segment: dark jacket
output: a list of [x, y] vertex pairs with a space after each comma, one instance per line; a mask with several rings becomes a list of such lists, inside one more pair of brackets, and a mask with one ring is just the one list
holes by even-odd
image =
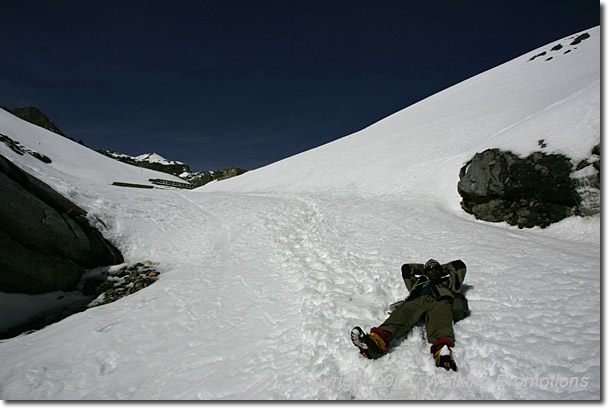
[[422, 289], [424, 284], [428, 283], [430, 284], [432, 296], [439, 300], [444, 299], [448, 299], [452, 300], [457, 294], [461, 294], [460, 289], [465, 277], [467, 269], [465, 264], [460, 260], [456, 260], [445, 264], [441, 265], [443, 270], [442, 277], [435, 281], [430, 281], [424, 271], [424, 264], [406, 264], [402, 266], [402, 275], [406, 286], [410, 293], [407, 301], [417, 298]]

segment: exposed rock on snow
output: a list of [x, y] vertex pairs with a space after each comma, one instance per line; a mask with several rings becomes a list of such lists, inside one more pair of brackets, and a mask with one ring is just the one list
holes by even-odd
[[199, 187], [204, 185], [214, 180], [213, 174], [209, 171], [199, 171], [201, 172], [191, 173], [185, 172], [185, 173], [178, 175], [182, 178], [186, 180], [190, 183], [195, 187]]
[[[492, 222], [505, 222], [522, 228], [539, 226], [544, 228], [569, 216], [575, 214], [586, 216], [593, 213], [592, 195], [589, 188], [596, 188], [589, 181], [589, 173], [585, 170], [574, 176], [572, 161], [564, 155], [536, 152], [525, 158], [521, 158], [513, 153], [496, 149], [489, 149], [477, 154], [460, 170], [460, 179], [458, 183], [458, 191], [463, 198], [462, 205], [464, 209], [479, 219]], [[577, 181], [584, 187], [577, 192], [576, 186]], [[538, 144], [544, 145], [541, 139]]]
[[41, 161], [48, 164], [52, 163], [51, 159], [45, 155], [35, 151], [29, 149], [25, 147], [17, 141], [16, 141], [5, 135], [0, 134], [0, 142], [4, 143], [8, 147], [14, 152], [18, 154], [23, 156], [27, 153]]
[[88, 307], [93, 307], [111, 303], [121, 298], [134, 293], [152, 284], [157, 280], [160, 273], [153, 265], [157, 265], [149, 260], [144, 262], [129, 266], [124, 266], [117, 270], [110, 270], [105, 281], [94, 278], [85, 283], [83, 292], [87, 295], [93, 295], [97, 298], [89, 304]]
[[85, 268], [117, 264], [123, 261], [121, 253], [95, 229], [88, 224], [86, 212], [59, 194], [46, 184], [21, 170], [5, 158], [0, 155], [0, 185], [2, 192], [0, 202], [0, 291], [32, 294], [62, 290], [73, 290]]
[[[590, 38], [590, 34], [585, 32], [585, 33], [579, 35], [568, 45], [575, 46], [579, 44], [586, 39]], [[543, 51], [531, 57], [528, 61], [532, 61], [539, 57], [547, 56], [547, 51]], [[559, 43], [552, 47], [550, 50], [551, 53], [563, 49], [563, 44]], [[569, 54], [573, 49], [569, 49], [565, 51], [564, 50], [563, 54]], [[553, 59], [553, 55], [544, 60], [549, 61]], [[573, 36], [570, 40], [574, 38]]]
[[570, 44], [573, 45], [577, 45], [583, 41], [589, 38], [591, 38], [590, 37], [589, 33], [584, 33], [576, 37], [576, 39]]
[[226, 179], [241, 175], [247, 171], [243, 169], [236, 167], [229, 167], [223, 169], [222, 173], [215, 172], [217, 173], [213, 174], [215, 175], [215, 179], [219, 180]]
[[600, 162], [601, 155], [600, 144], [597, 144], [592, 151], [591, 157], [581, 161], [577, 164], [575, 172], [573, 172], [572, 177], [579, 203], [579, 209], [578, 214], [584, 216], [589, 216], [601, 213], [601, 199]]
[[466, 211], [485, 221], [498, 222], [504, 221], [521, 227], [547, 226], [572, 214], [573, 208], [577, 205], [570, 177], [572, 165], [569, 159], [562, 155], [548, 155], [539, 152], [532, 154], [526, 158], [521, 158], [512, 153], [495, 149], [489, 149], [481, 153], [477, 153], [461, 170], [458, 191], [463, 198], [462, 205]]

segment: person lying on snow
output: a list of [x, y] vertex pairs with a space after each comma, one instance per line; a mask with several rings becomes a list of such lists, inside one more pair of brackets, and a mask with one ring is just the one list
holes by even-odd
[[410, 295], [403, 301], [392, 305], [395, 309], [381, 325], [372, 328], [369, 334], [365, 334], [360, 327], [356, 327], [352, 330], [351, 337], [353, 342], [360, 350], [364, 357], [371, 359], [376, 359], [382, 356], [388, 351], [391, 341], [401, 338], [415, 326], [421, 319], [425, 317], [425, 328], [428, 342], [432, 343], [431, 352], [437, 366], [450, 370], [458, 371], [452, 355], [452, 348], [455, 342], [453, 327], [453, 322], [462, 319], [466, 316], [468, 308], [466, 299], [459, 291], [466, 274], [466, 265], [460, 259], [442, 265], [434, 259], [430, 259], [424, 264], [406, 264], [402, 266], [402, 276]]

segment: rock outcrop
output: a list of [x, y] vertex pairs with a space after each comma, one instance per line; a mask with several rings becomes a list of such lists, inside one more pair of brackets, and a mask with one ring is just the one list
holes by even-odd
[[241, 175], [242, 174], [248, 171], [237, 167], [227, 167], [222, 170], [222, 172], [216, 171], [214, 174], [214, 179], [217, 180], [221, 180], [230, 178]]
[[600, 144], [598, 144], [593, 149], [590, 157], [579, 162], [576, 166], [575, 170], [572, 174], [572, 180], [574, 184], [579, 203], [578, 211], [578, 215], [585, 216], [595, 215], [601, 213], [601, 182], [600, 173], [601, 169], [600, 162], [601, 153]]
[[24, 120], [53, 132], [59, 135], [66, 137], [66, 136], [45, 114], [36, 107], [16, 107], [11, 110], [7, 108], [3, 108], [10, 112], [14, 115]]
[[86, 306], [89, 308], [111, 303], [121, 298], [137, 292], [142, 289], [151, 285], [158, 279], [160, 273], [156, 268], [154, 262], [148, 261], [128, 266], [124, 266], [117, 270], [113, 270], [109, 271], [105, 279], [92, 278], [85, 283], [83, 291], [84, 295], [92, 295], [97, 298]]
[[[545, 57], [543, 61], [551, 61], [555, 57], [562, 55], [556, 52], [564, 49], [564, 45], [560, 43], [554, 46], [548, 51], [543, 51], [538, 54], [531, 57], [528, 61], [533, 61], [540, 57]], [[566, 54], [571, 53], [572, 51], [577, 49], [579, 47], [570, 47], [572, 46], [576, 46], [586, 39], [590, 38], [590, 36], [587, 32], [574, 37], [570, 37], [575, 39], [567, 46], [566, 45], [567, 49], [561, 53]]]
[[27, 148], [17, 141], [16, 141], [5, 135], [0, 133], [0, 142], [4, 143], [8, 147], [14, 152], [22, 156], [28, 154], [34, 157], [43, 162], [48, 164], [53, 163], [51, 159], [45, 155]]
[[201, 172], [189, 173], [184, 173], [179, 176], [184, 179], [191, 183], [193, 187], [199, 187], [204, 185], [214, 180], [213, 174], [209, 171], [199, 171]]
[[562, 155], [556, 154], [549, 155], [541, 152], [534, 153], [525, 158], [521, 158], [515, 154], [497, 149], [489, 149], [481, 153], [477, 153], [461, 170], [458, 191], [463, 198], [462, 205], [465, 210], [482, 220], [493, 222], [504, 222], [522, 227], [546, 226], [579, 212], [579, 197], [572, 178], [573, 168], [572, 160]]
[[122, 263], [123, 259], [121, 253], [87, 222], [86, 212], [42, 182], [17, 167], [4, 157], [0, 155], [0, 188], [2, 192], [0, 196], [0, 291], [33, 294], [49, 292], [59, 290], [68, 291], [74, 289], [85, 269]]

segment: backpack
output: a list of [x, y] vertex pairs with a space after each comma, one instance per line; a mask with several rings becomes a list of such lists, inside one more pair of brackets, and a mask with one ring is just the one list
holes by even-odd
[[464, 295], [460, 293], [455, 293], [454, 298], [452, 303], [453, 321], [457, 322], [467, 317], [470, 313], [468, 305], [468, 301]]

